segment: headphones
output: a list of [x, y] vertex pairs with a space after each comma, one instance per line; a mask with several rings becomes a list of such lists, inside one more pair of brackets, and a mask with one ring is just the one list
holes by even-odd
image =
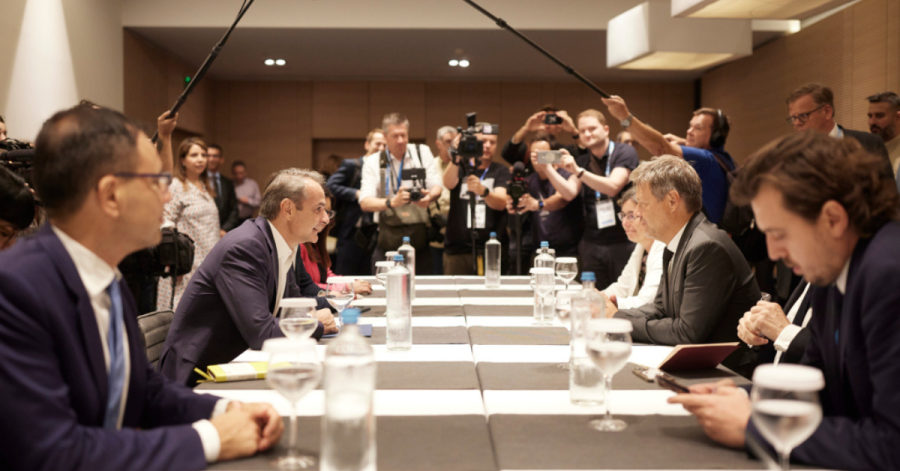
[[721, 110], [722, 109], [717, 109], [717, 125], [715, 131], [712, 132], [709, 141], [710, 147], [714, 149], [724, 146], [727, 136], [727, 130], [724, 134], [723, 132], [728, 126], [727, 120]]

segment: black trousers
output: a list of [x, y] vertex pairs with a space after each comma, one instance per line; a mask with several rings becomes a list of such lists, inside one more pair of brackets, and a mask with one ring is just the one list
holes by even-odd
[[589, 271], [594, 272], [596, 279], [596, 289], [603, 290], [618, 279], [627, 263], [634, 249], [634, 243], [629, 241], [618, 243], [606, 243], [598, 244], [582, 239], [578, 249], [582, 272]]
[[370, 276], [374, 273], [371, 270], [371, 262], [372, 254], [360, 248], [353, 239], [347, 240], [341, 240], [339, 239], [337, 243], [337, 256], [334, 271], [337, 275], [356, 276]]

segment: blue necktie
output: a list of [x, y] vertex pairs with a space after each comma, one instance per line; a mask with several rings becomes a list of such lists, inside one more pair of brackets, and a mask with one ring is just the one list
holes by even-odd
[[104, 423], [104, 428], [113, 430], [117, 429], [125, 378], [125, 362], [123, 340], [123, 308], [119, 283], [114, 280], [107, 290], [111, 300], [109, 316], [109, 331], [107, 337], [110, 365], [109, 364], [108, 387], [109, 392]]

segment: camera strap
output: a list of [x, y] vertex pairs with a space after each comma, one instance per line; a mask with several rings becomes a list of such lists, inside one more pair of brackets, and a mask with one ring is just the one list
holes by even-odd
[[[387, 159], [386, 165], [389, 167], [389, 174], [386, 174], [385, 179], [385, 193], [386, 197], [390, 197], [391, 187], [391, 180], [396, 176], [397, 186], [395, 192], [398, 192], [402, 184], [402, 172], [405, 159], [406, 156], [400, 160], [399, 170], [395, 176], [393, 162], [389, 149], [385, 148]], [[409, 151], [407, 147], [407, 154]]]

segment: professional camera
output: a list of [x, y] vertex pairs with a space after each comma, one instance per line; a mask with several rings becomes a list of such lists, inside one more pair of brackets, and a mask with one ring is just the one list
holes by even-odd
[[549, 125], [563, 125], [563, 120], [557, 114], [553, 113], [547, 113], [544, 118], [544, 124]]
[[408, 190], [411, 202], [418, 202], [425, 196], [424, 187], [424, 183], [426, 176], [425, 169], [419, 168], [415, 168], [413, 169], [404, 169], [401, 174], [401, 179], [405, 181], [409, 179], [412, 183], [411, 188]]
[[12, 139], [7, 139], [0, 142], [0, 164], [17, 173], [21, 176], [27, 176], [33, 164], [34, 148], [29, 143]]
[[521, 197], [528, 193], [527, 173], [523, 163], [521, 162], [516, 162], [513, 167], [511, 178], [507, 191], [512, 200], [513, 208], [518, 208], [519, 201]]
[[477, 139], [476, 135], [478, 131], [476, 128], [476, 112], [471, 112], [466, 115], [467, 124], [467, 128], [457, 127], [458, 131], [461, 135], [460, 142], [456, 149], [452, 151], [454, 155], [458, 155], [463, 161], [462, 165], [464, 165], [471, 159], [475, 160], [474, 168], [480, 167], [480, 160], [483, 154], [483, 142]]

